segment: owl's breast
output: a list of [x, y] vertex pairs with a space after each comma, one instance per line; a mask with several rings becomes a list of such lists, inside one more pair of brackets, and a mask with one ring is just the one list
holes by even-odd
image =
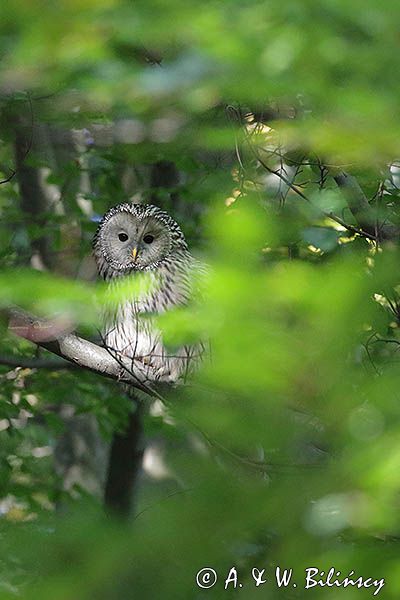
[[151, 274], [152, 282], [147, 291], [136, 295], [134, 299], [121, 303], [108, 320], [106, 325], [104, 339], [106, 345], [111, 351], [134, 360], [140, 361], [151, 368], [155, 379], [163, 379], [169, 381], [175, 381], [188, 371], [189, 362], [193, 362], [193, 349], [186, 347], [175, 349], [172, 353], [164, 346], [162, 334], [157, 325], [156, 316], [181, 305], [186, 304], [190, 296], [190, 290], [189, 279], [186, 275], [186, 271], [181, 268], [178, 276], [176, 269], [178, 265], [167, 265]]
[[155, 344], [159, 343], [160, 334], [155, 325], [154, 318], [150, 316], [149, 311], [145, 310], [145, 306], [138, 302], [128, 302], [119, 307], [107, 324], [105, 334], [105, 344], [112, 350], [130, 358], [139, 358], [149, 355]]

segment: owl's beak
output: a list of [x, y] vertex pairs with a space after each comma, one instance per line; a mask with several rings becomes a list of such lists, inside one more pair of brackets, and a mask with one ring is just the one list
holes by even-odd
[[133, 258], [135, 262], [138, 254], [138, 250], [137, 247], [134, 247], [131, 252]]

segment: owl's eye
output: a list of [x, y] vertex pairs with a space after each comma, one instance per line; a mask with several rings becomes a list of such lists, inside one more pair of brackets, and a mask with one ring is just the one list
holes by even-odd
[[121, 242], [124, 242], [128, 240], [128, 235], [126, 233], [122, 232], [118, 234], [118, 237]]
[[150, 234], [148, 234], [144, 236], [143, 241], [147, 244], [151, 244], [153, 242], [154, 238], [154, 236]]

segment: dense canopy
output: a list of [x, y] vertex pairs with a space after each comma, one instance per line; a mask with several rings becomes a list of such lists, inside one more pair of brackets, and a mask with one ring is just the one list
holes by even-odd
[[[397, 600], [400, 589], [399, 534], [400, 451], [399, 274], [400, 198], [400, 81], [395, 70], [400, 6], [395, 0], [325, 0], [321, 2], [150, 0], [11, 0], [0, 4], [0, 492], [0, 597], [34, 599], [230, 598], [235, 587], [241, 598], [332, 598], [355, 599], [374, 594]], [[133, 405], [120, 381], [142, 386], [101, 347], [101, 317], [111, 298], [105, 285], [97, 280], [91, 257], [91, 242], [101, 216], [112, 206], [127, 201], [157, 204], [180, 223], [193, 253], [210, 267], [205, 287], [191, 305], [161, 316], [158, 322], [170, 347], [207, 339], [211, 352], [190, 383], [148, 388], [142, 414], [145, 443], [143, 466], [137, 480], [130, 471]], [[318, 572], [314, 592], [307, 590], [306, 569], [339, 573], [332, 589]], [[291, 581], [280, 589], [274, 576], [276, 567], [294, 570]], [[117, 293], [134, 294], [130, 282]], [[347, 575], [362, 583], [344, 585]]]

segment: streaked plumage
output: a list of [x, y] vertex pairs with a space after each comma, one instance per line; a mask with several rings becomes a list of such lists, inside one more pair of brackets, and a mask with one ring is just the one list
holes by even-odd
[[203, 269], [190, 253], [180, 227], [167, 213], [155, 206], [129, 203], [124, 203], [110, 209], [102, 219], [93, 241], [94, 254], [99, 274], [112, 285], [117, 285], [121, 278], [131, 277], [140, 284], [146, 274], [146, 286], [143, 280], [143, 290], [132, 297], [126, 299], [107, 318], [104, 335], [104, 343], [111, 352], [123, 355], [146, 366], [149, 381], [176, 381], [187, 374], [198, 362], [203, 350], [202, 345], [184, 346], [170, 353], [164, 346], [161, 333], [156, 327], [154, 316], [179, 306], [187, 304], [193, 293], [193, 278]]

